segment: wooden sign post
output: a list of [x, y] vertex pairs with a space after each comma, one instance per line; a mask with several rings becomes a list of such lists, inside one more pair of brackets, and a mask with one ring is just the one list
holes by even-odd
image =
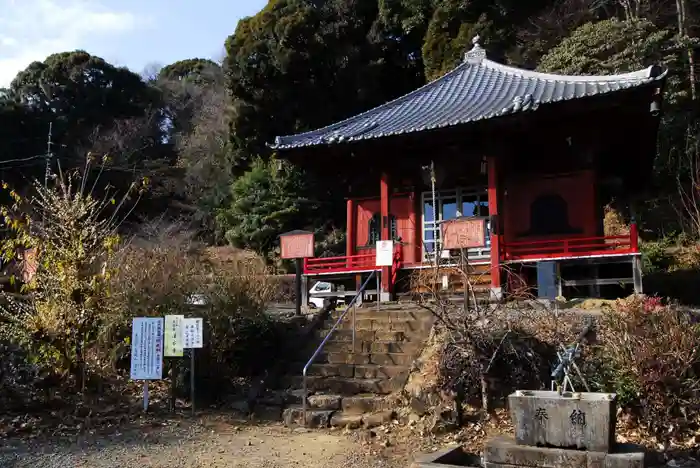
[[[486, 218], [478, 217], [462, 217], [443, 222], [441, 226], [442, 240], [443, 240], [442, 249], [447, 250], [461, 250], [475, 248], [482, 248], [486, 246]], [[464, 309], [468, 311], [469, 305], [468, 276], [465, 273]], [[448, 278], [444, 277], [444, 288], [448, 287]]]
[[295, 287], [295, 307], [296, 315], [301, 315], [302, 299], [302, 281], [303, 259], [314, 257], [314, 238], [313, 233], [306, 231], [296, 230], [280, 235], [281, 251], [281, 258], [286, 259], [295, 259], [296, 268]]
[[183, 324], [183, 348], [190, 350], [191, 367], [190, 372], [191, 411], [193, 416], [195, 415], [195, 349], [203, 347], [203, 318], [185, 318]]

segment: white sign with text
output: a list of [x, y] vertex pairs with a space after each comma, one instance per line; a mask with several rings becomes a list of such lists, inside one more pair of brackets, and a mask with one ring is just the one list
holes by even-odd
[[203, 347], [203, 318], [185, 318], [184, 321], [183, 340], [185, 349], [199, 348]]
[[131, 362], [130, 377], [134, 380], [157, 380], [162, 379], [163, 365], [163, 343], [164, 327], [163, 318], [135, 317], [132, 323]]
[[376, 266], [393, 266], [393, 253], [394, 255], [393, 241], [389, 240], [382, 241], [377, 241], [376, 246]]

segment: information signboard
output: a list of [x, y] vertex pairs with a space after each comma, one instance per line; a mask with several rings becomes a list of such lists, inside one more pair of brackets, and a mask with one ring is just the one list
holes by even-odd
[[442, 224], [443, 250], [478, 248], [486, 246], [486, 218], [481, 218], [468, 217], [464, 218], [459, 218], [447, 221]]
[[163, 365], [163, 335], [164, 329], [163, 318], [137, 317], [132, 321], [131, 364], [130, 377], [134, 380], [157, 380], [162, 379]]
[[394, 258], [394, 248], [393, 241], [389, 240], [385, 240], [381, 241], [376, 241], [376, 266], [392, 266]]
[[202, 348], [203, 346], [203, 318], [185, 318], [184, 321], [183, 340], [185, 349]]
[[281, 253], [281, 258], [286, 259], [294, 259], [309, 258], [314, 256], [314, 238], [313, 233], [305, 231], [297, 230], [280, 235]]
[[165, 315], [165, 342], [164, 346], [165, 350], [164, 353], [165, 357], [181, 357], [184, 355], [183, 330], [184, 315]]

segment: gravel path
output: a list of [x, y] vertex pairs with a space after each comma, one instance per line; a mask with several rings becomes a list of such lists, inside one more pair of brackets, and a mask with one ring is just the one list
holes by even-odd
[[403, 457], [379, 452], [377, 447], [361, 443], [348, 435], [337, 432], [323, 431], [291, 430], [278, 425], [257, 425], [212, 419], [202, 419], [195, 423], [184, 420], [160, 423], [158, 428], [152, 424], [120, 431], [115, 430], [101, 434], [89, 434], [67, 439], [21, 440], [15, 439], [3, 440], [0, 449], [0, 468], [109, 468], [173, 468], [178, 467], [245, 468], [282, 468], [293, 467], [316, 468], [404, 468], [409, 465]]

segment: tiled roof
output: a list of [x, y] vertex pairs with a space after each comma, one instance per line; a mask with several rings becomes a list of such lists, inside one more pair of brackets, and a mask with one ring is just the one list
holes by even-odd
[[641, 86], [664, 79], [666, 72], [655, 66], [631, 73], [602, 76], [571, 76], [542, 73], [515, 68], [489, 60], [483, 48], [475, 41], [474, 48], [465, 54], [465, 61], [446, 75], [408, 94], [368, 111], [321, 129], [294, 135], [277, 137], [271, 147], [275, 149], [286, 149], [366, 140], [448, 127], [516, 113], [536, 110], [540, 105], [598, 95]]

